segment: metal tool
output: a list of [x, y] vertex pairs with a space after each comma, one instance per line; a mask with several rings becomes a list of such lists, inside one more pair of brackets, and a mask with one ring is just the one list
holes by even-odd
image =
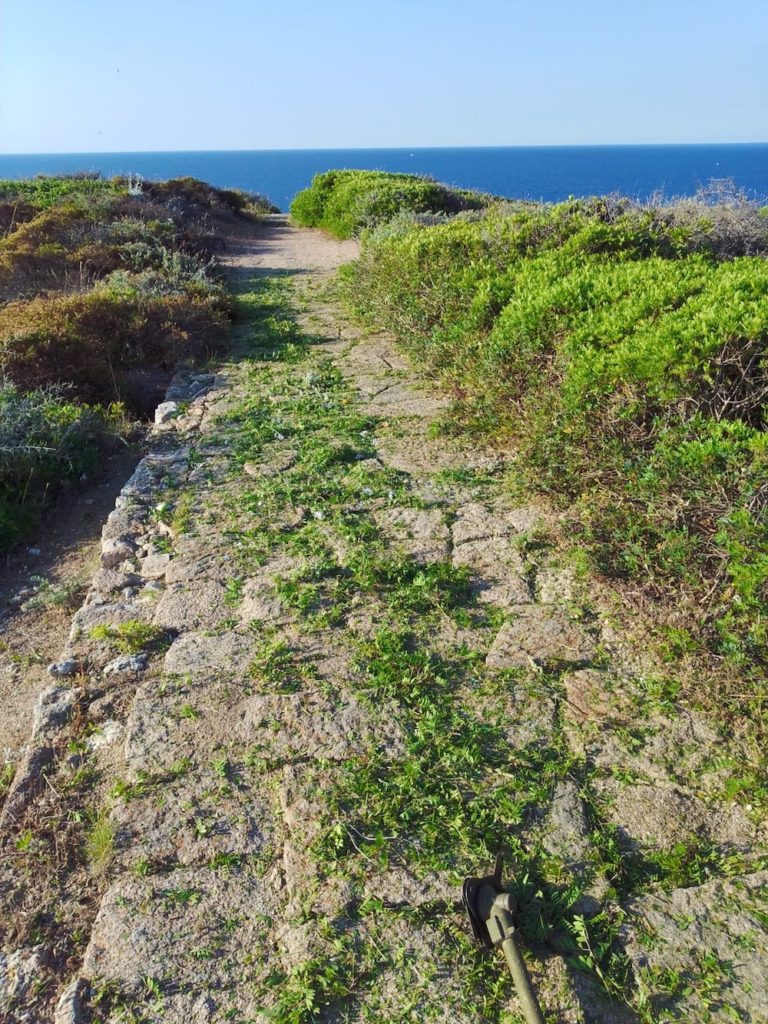
[[481, 944], [490, 949], [501, 948], [514, 982], [524, 1016], [528, 1024], [545, 1024], [545, 1020], [525, 965], [517, 939], [514, 917], [516, 902], [514, 895], [506, 890], [502, 882], [502, 857], [500, 853], [496, 859], [494, 874], [483, 877], [466, 879], [463, 886], [462, 899], [468, 914], [474, 936]]

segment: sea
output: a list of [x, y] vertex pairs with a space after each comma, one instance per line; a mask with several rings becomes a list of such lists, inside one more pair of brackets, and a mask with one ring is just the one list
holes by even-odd
[[659, 193], [669, 198], [692, 195], [714, 182], [730, 181], [757, 201], [768, 203], [768, 143], [738, 144], [366, 149], [257, 150], [0, 155], [0, 179], [96, 170], [107, 176], [130, 174], [153, 180], [189, 175], [223, 188], [237, 188], [265, 195], [282, 210], [287, 210], [296, 193], [310, 184], [314, 174], [336, 168], [360, 168], [428, 175], [449, 185], [475, 189], [505, 197], [559, 202], [569, 197], [619, 193], [644, 200]]

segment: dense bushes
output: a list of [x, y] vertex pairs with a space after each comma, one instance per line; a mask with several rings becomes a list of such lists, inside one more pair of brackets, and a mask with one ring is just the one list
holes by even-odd
[[9, 383], [0, 385], [0, 550], [5, 550], [21, 538], [53, 489], [68, 480], [78, 480], [82, 474], [90, 474], [96, 467], [104, 435], [111, 417], [100, 410], [67, 401], [62, 392], [37, 390], [24, 394]]
[[7, 301], [0, 311], [0, 375], [24, 390], [65, 384], [72, 387], [72, 397], [87, 401], [124, 400], [135, 407], [136, 375], [141, 369], [152, 384], [146, 402], [158, 399], [157, 388], [181, 359], [191, 359], [217, 342], [227, 321], [229, 302], [211, 257], [217, 222], [229, 219], [248, 206], [248, 197], [189, 179], [138, 186], [128, 181], [88, 179], [37, 179], [32, 182], [0, 183], [6, 202], [22, 198], [34, 211], [0, 239], [0, 296]]
[[361, 229], [392, 218], [397, 213], [405, 210], [417, 213], [431, 212], [454, 213], [469, 209], [479, 209], [488, 204], [489, 198], [466, 190], [453, 189], [426, 178], [408, 174], [393, 174], [375, 171], [341, 170], [315, 175], [311, 187], [297, 194], [291, 206], [291, 216], [294, 222], [302, 226], [321, 228], [340, 238], [349, 238]]
[[186, 177], [162, 182], [149, 182], [144, 187], [144, 193], [154, 201], [164, 203], [176, 212], [188, 219], [208, 215], [230, 217], [246, 213], [258, 214], [278, 213], [279, 209], [264, 196], [232, 189], [220, 189], [194, 178]]
[[426, 227], [402, 216], [366, 234], [360, 260], [347, 271], [345, 290], [360, 315], [392, 329], [413, 355], [439, 375], [457, 397], [457, 415], [495, 438], [514, 437], [521, 467], [531, 484], [571, 507], [586, 543], [604, 572], [640, 580], [658, 589], [698, 596], [700, 619], [690, 629], [718, 652], [743, 665], [766, 665], [768, 634], [768, 439], [766, 424], [768, 375], [768, 224], [763, 213], [737, 197], [713, 206], [697, 199], [649, 209], [616, 199], [570, 202], [553, 206], [500, 205], [475, 218]]
[[[149, 404], [160, 401], [164, 385], [178, 362], [199, 356], [206, 347], [209, 354], [221, 338], [228, 319], [225, 302], [198, 295], [182, 293], [159, 297], [145, 296], [133, 288], [117, 294], [98, 288], [84, 294], [39, 298], [23, 303], [11, 303], [0, 309], [0, 374], [24, 389], [61, 381], [70, 384], [77, 399], [93, 402], [123, 400], [136, 411], [148, 413], [142, 394], [150, 381]], [[144, 370], [144, 383], [135, 383], [138, 369]], [[125, 275], [124, 281], [142, 280], [141, 275]]]
[[[160, 399], [175, 367], [210, 350], [220, 341], [232, 308], [212, 255], [219, 247], [218, 230], [244, 214], [263, 212], [270, 204], [242, 193], [217, 189], [191, 178], [155, 183], [84, 176], [0, 182], [0, 405], [0, 435], [14, 436], [5, 449], [16, 453], [0, 474], [0, 551], [13, 543], [28, 522], [30, 512], [68, 476], [78, 477], [99, 442], [92, 423], [103, 422], [103, 414], [83, 403], [123, 403], [132, 413], [147, 414]], [[27, 484], [18, 490], [19, 466], [25, 466]], [[80, 435], [82, 451], [75, 457], [71, 440]]]

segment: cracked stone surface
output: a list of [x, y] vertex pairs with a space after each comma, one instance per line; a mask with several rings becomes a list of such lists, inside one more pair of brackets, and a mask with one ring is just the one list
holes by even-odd
[[187, 583], [173, 583], [168, 585], [157, 605], [153, 620], [155, 625], [168, 629], [181, 631], [218, 628], [229, 618], [231, 609], [227, 603], [225, 588], [218, 582], [206, 580], [199, 580], [192, 586]]
[[490, 667], [505, 669], [526, 668], [532, 663], [540, 665], [589, 663], [597, 645], [584, 628], [570, 620], [564, 612], [544, 606], [517, 606], [512, 609], [513, 618], [501, 628], [485, 660]]
[[[621, 941], [631, 962], [646, 1000], [661, 1019], [689, 1021], [694, 1024], [720, 1019], [737, 1019], [757, 1022], [768, 1018], [768, 972], [764, 969], [768, 958], [768, 872], [764, 871], [730, 880], [714, 880], [703, 885], [654, 896], [631, 905], [629, 919], [622, 929]], [[671, 963], [674, 967], [673, 977], [668, 974]]]
[[418, 509], [404, 508], [382, 510], [373, 514], [375, 521], [396, 547], [402, 550], [418, 562], [427, 563], [448, 559], [450, 548], [450, 530], [440, 509]]
[[627, 839], [666, 848], [695, 834], [703, 836], [724, 846], [750, 847], [757, 839], [757, 830], [743, 810], [735, 805], [708, 803], [675, 786], [657, 781], [653, 785], [641, 784], [626, 784], [607, 780], [598, 784], [601, 794], [608, 799], [606, 813]]
[[[252, 1008], [248, 993], [248, 981], [269, 969], [267, 960], [253, 965], [252, 950], [269, 947], [270, 920], [278, 901], [273, 890], [260, 879], [180, 869], [170, 877], [120, 880], [107, 891], [96, 919], [83, 966], [83, 977], [92, 983], [108, 977], [122, 995], [144, 996], [147, 977], [164, 986], [171, 982], [171, 994], [160, 998], [159, 1010], [164, 1020], [177, 1021], [226, 1019], [226, 1013], [248, 1013]], [[118, 1006], [105, 1020], [120, 1021], [122, 1013]], [[174, 951], [169, 962], [169, 948]]]

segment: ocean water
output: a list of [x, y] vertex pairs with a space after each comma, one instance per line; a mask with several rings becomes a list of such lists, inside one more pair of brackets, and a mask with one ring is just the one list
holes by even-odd
[[618, 192], [643, 199], [661, 190], [668, 196], [690, 195], [713, 179], [731, 179], [755, 199], [768, 202], [768, 143], [750, 144], [637, 146], [572, 146], [471, 148], [279, 150], [23, 155], [0, 155], [0, 179], [91, 170], [107, 176], [132, 173], [154, 180], [189, 175], [219, 186], [260, 192], [285, 211], [296, 193], [309, 185], [314, 174], [334, 168], [364, 168], [425, 174], [452, 185], [477, 189], [506, 197], [556, 201], [570, 197]]

